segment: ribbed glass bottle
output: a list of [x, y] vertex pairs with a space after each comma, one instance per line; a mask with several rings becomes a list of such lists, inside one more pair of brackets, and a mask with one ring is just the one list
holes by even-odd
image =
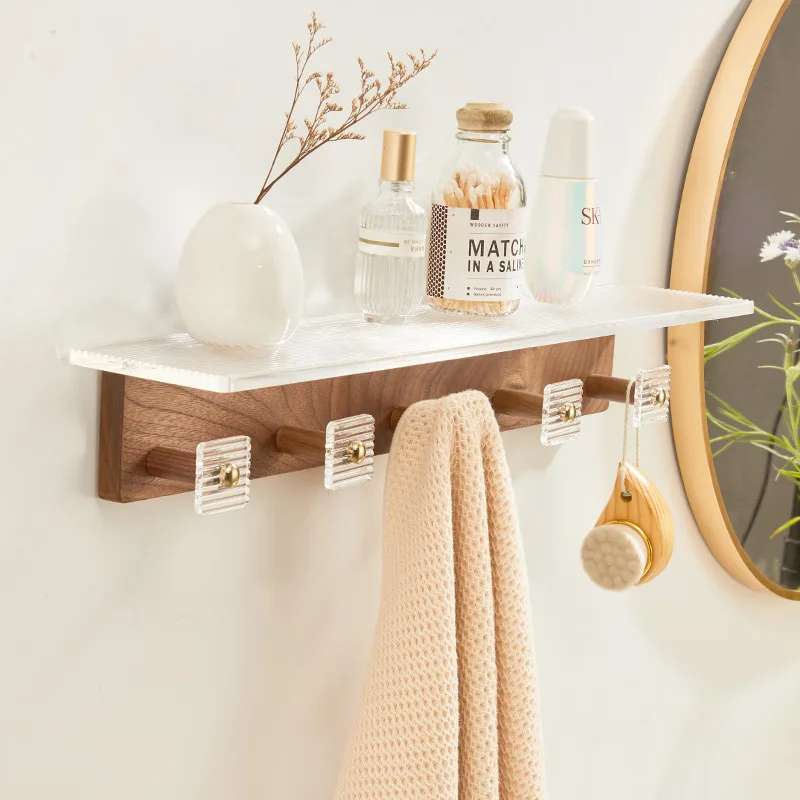
[[404, 323], [421, 305], [425, 290], [425, 241], [427, 226], [426, 210], [412, 199], [414, 181], [382, 181], [380, 194], [364, 208], [361, 215], [355, 283], [355, 298], [367, 320], [382, 323]]

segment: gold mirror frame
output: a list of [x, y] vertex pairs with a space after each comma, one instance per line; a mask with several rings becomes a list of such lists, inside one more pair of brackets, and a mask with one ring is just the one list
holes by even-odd
[[[770, 40], [791, 0], [752, 0], [731, 41], [709, 95], [694, 144], [684, 186], [678, 218], [671, 271], [670, 288], [698, 292], [707, 292], [709, 262], [719, 200], [729, 155], [740, 117], [754, 78]], [[682, 479], [695, 519], [711, 551], [726, 570], [744, 586], [800, 601], [800, 590], [786, 589], [764, 576], [745, 552], [732, 526], [723, 501], [712, 457], [706, 417], [704, 361], [703, 355], [705, 326], [701, 323], [668, 329], [668, 359], [673, 371], [671, 403], [673, 432]]]

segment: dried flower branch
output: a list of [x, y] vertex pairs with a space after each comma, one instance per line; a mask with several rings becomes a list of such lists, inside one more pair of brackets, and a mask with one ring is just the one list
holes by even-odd
[[[328, 121], [328, 115], [345, 110], [334, 99], [341, 91], [332, 73], [306, 72], [312, 56], [333, 39], [319, 34], [326, 27], [319, 22], [314, 12], [310, 21], [307, 25], [309, 40], [305, 50], [298, 43], [293, 43], [296, 64], [295, 89], [282, 134], [267, 175], [254, 203], [259, 203], [276, 183], [292, 169], [323, 145], [331, 141], [360, 140], [366, 138], [351, 129], [372, 113], [382, 110], [400, 110], [408, 107], [396, 101], [396, 95], [403, 86], [427, 68], [436, 56], [438, 51], [428, 55], [421, 48], [418, 54], [408, 53], [409, 65], [388, 53], [390, 70], [388, 78], [383, 82], [375, 77], [375, 73], [369, 70], [362, 59], [358, 58], [360, 73], [360, 92], [352, 101], [348, 116], [338, 126]], [[313, 84], [319, 93], [313, 118], [303, 118], [304, 133], [299, 132], [295, 117], [298, 104], [306, 88]], [[299, 149], [293, 160], [273, 178], [276, 165], [285, 146], [293, 140], [298, 140]]]

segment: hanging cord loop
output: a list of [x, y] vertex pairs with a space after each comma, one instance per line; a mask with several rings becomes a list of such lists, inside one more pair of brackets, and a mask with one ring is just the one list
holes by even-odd
[[[622, 457], [619, 466], [619, 470], [621, 493], [623, 500], [630, 501], [632, 495], [627, 490], [625, 481], [627, 472], [627, 445], [629, 422], [629, 416], [631, 401], [631, 391], [636, 382], [635, 378], [629, 381], [626, 393], [625, 402], [623, 435], [622, 442]], [[635, 440], [635, 464], [637, 468], [639, 467], [640, 455], [640, 442], [639, 429], [637, 426]]]

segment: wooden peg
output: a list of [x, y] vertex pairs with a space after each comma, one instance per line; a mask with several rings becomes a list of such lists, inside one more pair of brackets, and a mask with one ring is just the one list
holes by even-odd
[[320, 461], [324, 461], [325, 457], [326, 433], [322, 431], [287, 426], [278, 429], [275, 436], [275, 447], [281, 452], [303, 456], [311, 456]]
[[516, 390], [500, 389], [495, 392], [491, 399], [493, 410], [497, 413], [534, 419], [540, 419], [542, 415], [544, 400], [543, 396]]
[[325, 465], [324, 484], [327, 489], [334, 490], [356, 485], [370, 480], [374, 471], [375, 419], [371, 415], [362, 414], [330, 421], [324, 431], [285, 426], [276, 430], [275, 447], [281, 452], [310, 457]]
[[577, 438], [580, 433], [583, 402], [583, 383], [579, 378], [547, 384], [542, 395], [515, 390], [502, 389], [495, 392], [491, 400], [493, 408], [496, 413], [519, 417], [525, 417], [541, 423], [540, 440], [544, 446], [556, 446]]
[[[186, 485], [196, 485], [197, 477], [197, 453], [178, 450], [170, 448], [156, 447], [149, 451], [146, 457], [145, 466], [147, 471], [150, 475]], [[221, 465], [215, 469], [216, 483], [223, 488], [233, 488], [239, 483], [240, 475], [240, 469], [233, 461]], [[249, 469], [249, 455], [248, 457], [248, 471]]]
[[[345, 452], [346, 460], [359, 467], [374, 451], [374, 419], [367, 414], [331, 422], [328, 427], [336, 442], [337, 438], [347, 440]], [[276, 430], [275, 443], [276, 449], [281, 452], [303, 456], [309, 456], [321, 462], [327, 462], [336, 456], [330, 452], [326, 453], [328, 432], [288, 426]], [[361, 432], [354, 438], [350, 436], [350, 430], [353, 426]]]
[[[541, 420], [544, 403], [544, 396], [517, 390], [501, 389], [494, 392], [491, 398], [491, 403], [495, 413], [532, 419]], [[405, 407], [397, 407], [390, 413], [390, 425], [392, 429], [396, 428], [402, 415], [406, 409]], [[574, 419], [576, 411], [574, 404], [565, 404], [564, 418], [568, 420]]]
[[194, 485], [196, 469], [196, 453], [183, 451], [170, 448], [156, 447], [148, 452], [145, 463], [146, 469], [151, 476], [161, 478], [188, 485]]
[[[542, 396], [515, 390], [504, 390], [500, 389], [493, 394], [491, 400], [493, 410], [497, 413], [540, 420], [542, 414], [543, 400]], [[397, 407], [392, 410], [389, 421], [392, 429], [396, 428], [407, 407]]]
[[[619, 403], [625, 403], [630, 380], [626, 379], [600, 375], [590, 375], [584, 382], [584, 394], [587, 396]], [[630, 402], [633, 402], [633, 386], [631, 386]]]

